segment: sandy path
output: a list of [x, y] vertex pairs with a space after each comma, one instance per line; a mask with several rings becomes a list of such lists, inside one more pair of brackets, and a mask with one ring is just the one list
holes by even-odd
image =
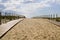
[[50, 23], [45, 19], [25, 19], [22, 21], [14, 27], [12, 28], [14, 29], [12, 29], [1, 39], [0, 40], [60, 40], [60, 27], [57, 26], [51, 23]]

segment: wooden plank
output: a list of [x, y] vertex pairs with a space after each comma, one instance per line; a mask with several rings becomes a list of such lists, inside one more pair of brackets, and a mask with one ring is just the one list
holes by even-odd
[[5, 24], [0, 25], [0, 38], [11, 28], [20, 21], [24, 19], [17, 19], [19, 20], [14, 20], [9, 22]]
[[1, 11], [0, 13], [0, 26], [1, 24]]

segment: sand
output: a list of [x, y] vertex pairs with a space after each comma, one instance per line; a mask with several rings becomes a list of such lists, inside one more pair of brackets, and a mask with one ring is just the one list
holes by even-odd
[[60, 40], [60, 27], [55, 25], [51, 23], [46, 19], [24, 19], [24, 20], [20, 22], [10, 30], [7, 34], [3, 36], [0, 40]]

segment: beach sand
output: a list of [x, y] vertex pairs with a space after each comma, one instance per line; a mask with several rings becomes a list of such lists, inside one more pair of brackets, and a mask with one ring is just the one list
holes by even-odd
[[20, 22], [9, 31], [8, 31], [6, 35], [3, 36], [0, 40], [60, 40], [60, 27], [55, 25], [51, 23], [46, 19], [24, 19], [24, 20]]

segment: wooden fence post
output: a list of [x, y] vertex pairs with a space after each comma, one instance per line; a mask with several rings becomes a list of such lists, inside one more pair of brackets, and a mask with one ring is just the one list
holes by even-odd
[[1, 24], [1, 11], [0, 13], [0, 26]]

